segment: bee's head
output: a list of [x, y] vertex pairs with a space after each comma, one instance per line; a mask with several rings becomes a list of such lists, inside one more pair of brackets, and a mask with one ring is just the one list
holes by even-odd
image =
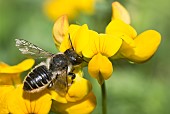
[[72, 48], [68, 49], [64, 52], [65, 56], [66, 54], [70, 62], [74, 65], [78, 65], [82, 63], [83, 62], [83, 58], [76, 53]]

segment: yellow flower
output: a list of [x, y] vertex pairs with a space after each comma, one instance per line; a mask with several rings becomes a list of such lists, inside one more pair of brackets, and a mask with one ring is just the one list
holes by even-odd
[[156, 51], [159, 45], [161, 40], [161, 36], [157, 31], [153, 30], [149, 30], [145, 31], [142, 33], [138, 35], [137, 34], [134, 28], [128, 24], [127, 24], [122, 21], [118, 19], [115, 19], [111, 21], [106, 28], [106, 34], [111, 34], [115, 36], [117, 36], [123, 39], [123, 42], [121, 47], [118, 53], [117, 52], [117, 56], [111, 58], [126, 58], [131, 61], [138, 63], [144, 62], [151, 58]]
[[11, 85], [5, 86], [6, 85], [0, 86], [0, 92], [1, 90], [0, 97], [1, 95], [0, 102], [0, 113], [6, 113], [23, 114], [34, 113], [39, 114], [43, 114], [41, 113], [47, 114], [50, 110], [52, 101], [51, 100], [51, 95], [47, 92], [49, 91], [43, 91], [38, 93], [27, 93], [22, 90], [23, 86], [24, 85], [20, 84], [15, 87]]
[[[54, 99], [52, 106], [52, 111], [57, 112], [63, 113], [76, 114], [81, 113], [79, 112], [86, 113], [91, 113], [94, 109], [96, 105], [96, 99], [92, 91], [92, 86], [90, 82], [82, 77], [82, 75], [83, 75], [81, 70], [76, 70], [78, 71], [74, 72], [76, 74], [76, 78], [74, 80], [73, 84], [69, 87], [68, 91], [65, 96], [62, 96], [58, 93], [52, 90], [51, 93], [53, 101]], [[84, 108], [85, 107], [87, 108]]]
[[68, 0], [47, 0], [47, 1], [44, 5], [44, 9], [46, 13], [51, 19], [55, 20], [59, 17], [63, 15], [67, 15], [70, 19], [76, 18], [74, 17], [81, 11], [87, 13], [92, 13], [94, 10], [95, 0], [70, 0], [72, 1]]
[[111, 75], [113, 71], [113, 67], [111, 62], [110, 62], [108, 58], [116, 54], [120, 47], [122, 43], [122, 40], [119, 38], [112, 35], [102, 34], [98, 34], [97, 32], [91, 31], [90, 32], [90, 40], [88, 46], [84, 51], [83, 49], [83, 56], [87, 57], [88, 58], [92, 58], [89, 63], [88, 66], [88, 70], [91, 76], [97, 79], [100, 84], [102, 84], [104, 80], [108, 80]]
[[33, 66], [34, 62], [34, 60], [32, 59], [28, 59], [26, 60], [25, 60], [17, 65], [13, 66], [10, 66], [2, 62], [0, 62], [0, 85], [8, 85], [17, 84], [21, 83], [20, 74], [20, 73], [25, 71], [29, 69]]
[[[7, 64], [3, 63], [0, 64], [0, 81], [1, 79], [0, 88], [0, 113], [4, 114], [9, 113], [19, 114], [38, 113], [36, 114], [48, 113], [51, 107], [51, 102], [52, 104], [51, 97], [51, 96], [47, 90], [42, 91], [42, 92], [30, 94], [23, 91], [23, 85], [19, 83], [21, 83], [20, 77], [20, 73], [29, 69], [33, 66], [34, 62], [34, 60], [32, 59], [27, 59], [17, 65], [13, 66], [8, 66]], [[15, 87], [14, 85], [15, 83]]]
[[[76, 52], [77, 53], [80, 55], [89, 59], [91, 59], [88, 65], [88, 70], [91, 76], [95, 78], [99, 81], [100, 84], [102, 84], [104, 79], [105, 80], [108, 79], [111, 75], [113, 70], [112, 65], [108, 58], [114, 55], [119, 49], [122, 43], [122, 41], [119, 37], [112, 35], [103, 34], [99, 34], [96, 32], [88, 29], [88, 27], [86, 24], [81, 26], [77, 25], [75, 25], [65, 26], [68, 21], [66, 17], [64, 15], [57, 20], [53, 28], [54, 39], [56, 43], [57, 47], [59, 47], [60, 51], [63, 52], [69, 48], [71, 48], [71, 45], [68, 34], [69, 34], [71, 39], [72, 45]], [[64, 33], [64, 35], [59, 35], [62, 37], [58, 37], [57, 33], [58, 34], [60, 33]], [[56, 25], [56, 23], [59, 25], [63, 25], [61, 28], [60, 26], [61, 29]], [[66, 33], [65, 30], [68, 30]], [[102, 61], [104, 62], [99, 62]]]

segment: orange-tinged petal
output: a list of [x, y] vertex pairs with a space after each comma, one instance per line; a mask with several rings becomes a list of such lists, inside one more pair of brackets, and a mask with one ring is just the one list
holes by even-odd
[[134, 41], [136, 45], [137, 46], [133, 49], [134, 51], [135, 52], [131, 55], [126, 54], [128, 53], [128, 49], [126, 53], [125, 51], [124, 54], [122, 54], [130, 60], [134, 62], [139, 62], [137, 63], [143, 62], [147, 60], [151, 57], [152, 57], [155, 52], [157, 49], [161, 41], [161, 35], [156, 31], [152, 30], [148, 30], [144, 32], [137, 36], [134, 40]]
[[113, 35], [105, 34], [99, 34], [99, 40], [100, 38], [99, 47], [100, 48], [99, 51], [101, 54], [106, 56], [109, 57], [113, 56], [119, 49], [120, 48], [122, 43], [122, 39], [114, 36]]
[[97, 79], [100, 84], [104, 83], [103, 82], [103, 80], [107, 80], [111, 75], [113, 71], [112, 63], [111, 63], [107, 57], [102, 55], [99, 53], [93, 57], [90, 61], [88, 67], [89, 74], [93, 77]]
[[94, 92], [90, 92], [85, 98], [77, 102], [73, 102], [65, 104], [63, 103], [56, 102], [54, 101], [52, 105], [52, 110], [55, 112], [63, 113], [76, 114], [81, 114], [79, 113], [84, 114], [89, 114], [93, 111], [96, 106], [96, 98], [94, 94], [92, 93]]
[[68, 19], [66, 15], [62, 15], [64, 16], [59, 17], [55, 23], [54, 22], [53, 31], [53, 36], [56, 46], [59, 47], [63, 40], [68, 31], [69, 25]]
[[35, 113], [40, 114], [44, 113], [46, 114], [50, 111], [52, 100], [51, 102], [51, 97], [49, 93], [47, 92], [49, 91], [45, 91], [45, 90], [38, 93], [28, 93], [23, 91], [22, 86], [24, 85], [18, 85], [14, 90], [9, 93], [7, 97], [9, 98], [7, 100], [9, 112], [11, 113], [18, 114]]
[[70, 41], [69, 42], [68, 37], [70, 36], [66, 35], [61, 44], [59, 50], [61, 51], [59, 52], [64, 52], [68, 49], [71, 48]]
[[115, 19], [113, 20], [107, 25], [106, 30], [106, 34], [113, 34], [115, 32], [119, 32], [123, 33], [132, 38], [135, 38], [137, 34], [137, 33], [133, 27], [129, 25], [118, 19]]
[[89, 33], [88, 26], [85, 24], [81, 26], [78, 30], [75, 37], [74, 42], [75, 46], [75, 50], [79, 55], [82, 51], [82, 50], [86, 48], [88, 44], [89, 40]]
[[98, 53], [99, 49], [99, 36], [97, 32], [90, 30], [89, 29], [89, 33], [90, 39], [88, 45], [89, 46], [85, 46], [87, 47], [82, 51], [83, 56], [89, 58], [93, 58], [91, 57]]
[[[80, 100], [84, 98], [85, 96], [89, 94], [89, 93], [92, 89], [92, 87], [91, 83], [87, 80], [79, 76], [75, 76], [77, 77], [74, 79], [74, 82], [69, 89], [67, 94], [66, 97], [67, 101], [71, 102], [75, 102]], [[80, 87], [82, 88], [79, 88]]]
[[112, 5], [112, 20], [115, 19], [119, 19], [123, 21], [128, 24], [130, 24], [130, 16], [127, 10], [118, 2], [113, 2]]
[[0, 69], [0, 73], [19, 73], [27, 70], [31, 68], [33, 65], [35, 61], [32, 59], [27, 59], [25, 60], [18, 64], [19, 65], [5, 67]]

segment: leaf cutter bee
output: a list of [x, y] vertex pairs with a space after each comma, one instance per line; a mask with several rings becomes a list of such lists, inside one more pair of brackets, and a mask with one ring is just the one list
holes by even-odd
[[63, 53], [60, 52], [56, 54], [53, 54], [44, 50], [41, 48], [25, 40], [21, 39], [15, 39], [16, 43], [16, 47], [18, 47], [22, 54], [24, 54], [28, 55], [32, 57], [41, 58], [47, 58], [46, 61], [44, 61], [37, 65], [28, 73], [23, 82], [23, 90], [28, 92], [33, 93], [38, 92], [48, 87], [51, 88], [55, 89], [60, 95], [65, 95], [68, 90], [69, 83], [68, 82], [68, 76], [71, 76], [72, 81], [74, 78], [75, 80], [75, 75], [73, 72], [74, 67], [81, 64], [83, 62], [83, 58], [76, 53], [73, 48], [71, 40], [69, 35], [69, 38], [72, 48], [68, 49]]

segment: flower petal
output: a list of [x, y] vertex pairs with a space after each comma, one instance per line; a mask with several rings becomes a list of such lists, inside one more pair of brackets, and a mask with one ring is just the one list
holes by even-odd
[[12, 113], [20, 114], [29, 113], [28, 109], [29, 110], [30, 109], [30, 105], [27, 105], [25, 104], [27, 100], [25, 99], [23, 99], [22, 94], [23, 91], [21, 86], [20, 84], [17, 88], [10, 92], [7, 96], [8, 97], [7, 101], [9, 112]]
[[22, 82], [20, 77], [20, 73], [13, 73], [15, 74], [9, 73], [11, 74], [5, 73], [0, 73], [0, 85], [10, 85], [21, 84]]
[[76, 114], [81, 114], [79, 113], [85, 114], [89, 114], [93, 111], [96, 106], [96, 98], [94, 94], [92, 93], [94, 92], [90, 92], [85, 98], [77, 102], [72, 102], [64, 104], [65, 103], [61, 103], [54, 101], [52, 105], [52, 110], [55, 112], [63, 113]]
[[[66, 97], [67, 101], [71, 102], [75, 102], [80, 100], [84, 98], [85, 96], [89, 94], [89, 93], [92, 89], [92, 87], [91, 83], [87, 80], [79, 76], [75, 76], [77, 77], [74, 79], [74, 82], [69, 89], [67, 94]], [[81, 89], [79, 88], [77, 87], [81, 87]]]
[[10, 66], [6, 64], [7, 63], [1, 62], [0, 63], [0, 69], [4, 68]]
[[69, 24], [68, 19], [66, 15], [62, 15], [64, 16], [59, 17], [55, 23], [54, 22], [53, 31], [53, 35], [54, 41], [57, 47], [59, 47], [65, 36], [68, 30], [69, 26]]
[[114, 35], [103, 34], [99, 34], [100, 42], [99, 43], [100, 47], [99, 45], [100, 48], [99, 51], [101, 54], [106, 56], [109, 57], [113, 56], [119, 49], [120, 48], [122, 43], [122, 39], [118, 37], [112, 36]]
[[19, 84], [21, 83], [20, 74], [22, 72], [27, 70], [33, 66], [34, 62], [34, 60], [32, 59], [29, 59], [25, 60], [17, 65], [13, 66], [9, 66], [3, 63], [0, 64], [0, 85], [10, 85]]
[[67, 103], [67, 98], [66, 100], [65, 96], [62, 96], [55, 91], [53, 90], [50, 91], [50, 92], [52, 99], [56, 101], [57, 102], [63, 103]]
[[10, 91], [12, 91], [14, 88], [14, 86], [10, 85], [3, 85], [5, 86], [1, 85], [0, 88], [0, 92], [1, 90], [0, 95], [0, 114], [6, 114], [10, 113], [8, 109], [8, 106], [7, 101], [8, 97], [7, 97]]
[[[31, 104], [30, 102], [31, 109], [33, 113], [44, 114], [42, 113], [46, 114], [50, 111], [52, 102], [51, 97], [51, 96], [48, 91], [49, 90], [44, 90], [42, 91], [37, 94], [38, 93], [30, 94], [30, 98]], [[24, 93], [27, 94], [29, 93]]]
[[130, 16], [127, 10], [118, 2], [113, 2], [112, 5], [112, 20], [115, 19], [119, 19], [123, 21], [128, 24], [130, 24]]
[[137, 46], [133, 49], [134, 51], [135, 52], [131, 55], [128, 54], [128, 49], [126, 52], [125, 51], [123, 55], [129, 59], [130, 60], [134, 62], [139, 62], [137, 63], [143, 62], [147, 60], [151, 57], [152, 57], [155, 52], [157, 49], [160, 43], [161, 39], [161, 35], [156, 31], [152, 30], [147, 30], [149, 31], [146, 31], [137, 36], [134, 40], [134, 41], [136, 45]]
[[89, 33], [90, 39], [88, 45], [89, 46], [85, 46], [87, 47], [82, 51], [83, 56], [89, 58], [93, 58], [91, 57], [99, 52], [99, 36], [97, 32], [90, 30], [89, 29]]
[[104, 56], [99, 53], [93, 57], [90, 61], [88, 66], [88, 70], [91, 76], [97, 79], [100, 84], [104, 83], [103, 82], [103, 80], [107, 80], [111, 75], [113, 71], [112, 63], [110, 62], [108, 58]]
[[75, 51], [79, 54], [81, 53], [84, 48], [86, 48], [89, 41], [89, 33], [88, 26], [85, 24], [81, 26], [77, 32], [74, 40], [75, 47]]
[[93, 31], [90, 31], [90, 38], [89, 43], [86, 49], [82, 50], [84, 51], [82, 52], [84, 56], [88, 58], [92, 58], [92, 56], [98, 54], [96, 53], [101, 53], [101, 54], [106, 56], [109, 57], [114, 55], [119, 49], [122, 43], [122, 39], [118, 37], [108, 34], [99, 34]]
[[18, 64], [19, 65], [5, 67], [0, 69], [0, 73], [19, 73], [27, 70], [31, 68], [33, 65], [35, 61], [32, 59], [27, 59], [25, 60]]
[[[68, 31], [67, 36], [66, 34], [61, 44], [59, 49], [61, 52], [65, 52], [67, 49], [72, 48], [71, 45], [71, 43], [72, 43], [74, 50], [75, 48], [75, 42], [74, 44], [75, 37], [77, 33], [77, 32], [80, 28], [82, 26], [76, 25], [70, 25]], [[69, 34], [70, 36], [71, 42], [70, 42], [69, 38]]]
[[128, 36], [124, 34], [120, 33], [114, 33], [116, 34], [111, 34], [116, 37], [116, 36], [122, 39], [122, 44], [117, 54], [116, 52], [116, 55], [112, 56], [111, 59], [115, 59], [122, 58], [122, 55], [121, 54], [125, 52], [129, 52], [125, 54], [131, 55], [131, 54], [135, 52], [132, 50], [132, 49], [136, 47], [134, 40]]
[[14, 90], [9, 93], [7, 97], [9, 98], [7, 100], [9, 112], [12, 113], [18, 114], [33, 113], [47, 113], [50, 111], [52, 100], [51, 102], [51, 97], [48, 93], [47, 91], [42, 91], [37, 94], [38, 93], [30, 93], [24, 92], [22, 88], [24, 86], [22, 85], [18, 85]]
[[113, 34], [115, 32], [119, 32], [120, 34], [120, 32], [127, 35], [128, 36], [132, 38], [135, 38], [137, 34], [134, 28], [131, 26], [118, 19], [115, 19], [113, 20], [107, 25], [106, 30], [106, 34]]

